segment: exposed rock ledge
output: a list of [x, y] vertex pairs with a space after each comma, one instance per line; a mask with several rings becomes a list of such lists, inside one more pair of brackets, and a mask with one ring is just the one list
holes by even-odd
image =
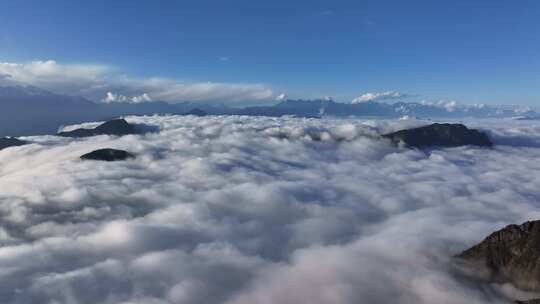
[[486, 147], [490, 147], [494, 145], [485, 133], [474, 129], [470, 129], [461, 124], [440, 124], [436, 123], [427, 126], [399, 131], [382, 136], [391, 140], [395, 143], [403, 142], [410, 147], [421, 148], [436, 146], [445, 147], [455, 147], [468, 145], [472, 145]]
[[[510, 282], [518, 288], [529, 291], [540, 291], [540, 221], [532, 221], [519, 225], [510, 225], [490, 235], [480, 243], [456, 256], [463, 264], [461, 265], [467, 273], [480, 279], [492, 282]], [[516, 303], [529, 304], [540, 304], [540, 299], [536, 299], [525, 301], [516, 301]]]
[[59, 136], [80, 138], [81, 137], [88, 137], [100, 135], [113, 135], [120, 136], [132, 134], [136, 134], [137, 133], [134, 126], [130, 125], [126, 120], [122, 119], [116, 119], [114, 120], [108, 121], [100, 125], [93, 129], [86, 129], [82, 128], [71, 131], [60, 132], [56, 134]]
[[105, 149], [101, 149], [82, 155], [80, 158], [84, 160], [89, 160], [110, 161], [120, 161], [135, 157], [134, 155], [126, 151], [107, 148]]
[[28, 142], [20, 140], [16, 138], [10, 137], [3, 137], [1, 138], [0, 139], [0, 150], [4, 149], [9, 147], [20, 146], [28, 144]]

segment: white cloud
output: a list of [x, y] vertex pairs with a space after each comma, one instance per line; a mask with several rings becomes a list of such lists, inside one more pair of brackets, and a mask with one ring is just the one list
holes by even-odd
[[332, 101], [335, 99], [331, 96], [325, 96], [324, 95], [323, 100], [328, 101]]
[[151, 97], [146, 93], [140, 94], [142, 95], [129, 97], [123, 95], [117, 94], [111, 92], [107, 92], [106, 96], [102, 100], [103, 102], [108, 103], [118, 102], [123, 103], [136, 103], [147, 102], [152, 101]]
[[147, 102], [152, 101], [151, 97], [146, 93], [141, 94], [143, 95], [135, 96], [131, 97], [131, 101], [134, 103]]
[[74, 95], [80, 95], [95, 100], [107, 100], [107, 92], [112, 92], [118, 96], [116, 102], [121, 101], [121, 96], [125, 96], [125, 101], [132, 102], [140, 102], [145, 100], [144, 94], [151, 96], [153, 100], [158, 100], [170, 102], [179, 102], [183, 101], [228, 103], [234, 105], [265, 103], [271, 101], [274, 96], [272, 89], [260, 84], [227, 83], [209, 82], [190, 82], [164, 78], [135, 78], [120, 74], [116, 69], [103, 65], [60, 64], [50, 59], [49, 61], [35, 61], [27, 63], [0, 63], [0, 81], [5, 84], [22, 84], [38, 86], [55, 92]]
[[276, 101], [284, 101], [288, 99], [288, 95], [284, 93], [281, 94], [276, 97]]
[[59, 64], [55, 61], [49, 60], [47, 61], [34, 61], [26, 63], [18, 63], [0, 62], [0, 74], [9, 75], [9, 81], [15, 83], [20, 83], [42, 87], [46, 89], [53, 89], [62, 92], [71, 93], [79, 91], [84, 94], [102, 87], [106, 85], [105, 80], [103, 76], [112, 71], [109, 67], [101, 65], [81, 65], [75, 64], [65, 65]]
[[[469, 284], [450, 271], [450, 257], [484, 238], [487, 234], [505, 225], [539, 217], [540, 179], [540, 123], [496, 120], [467, 121], [471, 127], [484, 127], [500, 145], [491, 150], [468, 147], [436, 150], [429, 153], [398, 148], [374, 137], [378, 134], [425, 124], [418, 120], [384, 121], [242, 117], [229, 116], [191, 117], [152, 116], [127, 118], [130, 122], [159, 125], [161, 133], [120, 137], [101, 136], [79, 140], [46, 136], [25, 138], [37, 144], [0, 150], [0, 221], [2, 225], [0, 255], [0, 302], [5, 303], [337, 303], [503, 303], [506, 286]], [[106, 163], [79, 161], [79, 155], [103, 147], [125, 149], [137, 154], [137, 158], [126, 162]]]
[[366, 93], [358, 97], [353, 99], [351, 103], [356, 104], [367, 102], [372, 102], [384, 100], [407, 98], [411, 97], [411, 95], [398, 92], [394, 91], [389, 91], [385, 92]]
[[441, 100], [435, 101], [423, 100], [418, 103], [423, 105], [443, 108], [449, 112], [454, 112], [460, 110], [465, 111], [489, 109], [496, 110], [499, 112], [506, 110], [513, 111], [517, 114], [525, 113], [534, 109], [528, 107], [513, 105], [507, 105], [489, 106], [485, 104], [468, 104], [460, 103], [456, 101], [452, 100]]
[[151, 95], [154, 100], [175, 101], [173, 100], [194, 101], [212, 101], [221, 102], [226, 101], [232, 104], [236, 104], [264, 102], [272, 99], [274, 91], [262, 85], [231, 84], [207, 82], [186, 84], [174, 80], [158, 78], [149, 79], [134, 81], [127, 81], [129, 85], [144, 91]]

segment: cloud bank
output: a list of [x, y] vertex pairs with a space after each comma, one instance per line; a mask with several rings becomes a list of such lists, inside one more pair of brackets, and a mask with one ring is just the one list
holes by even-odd
[[[423, 152], [399, 148], [377, 139], [375, 135], [425, 123], [417, 120], [384, 121], [238, 117], [127, 117], [130, 122], [160, 126], [162, 132], [116, 138], [105, 136], [83, 139], [72, 139], [47, 136], [25, 138], [36, 143], [0, 151], [0, 294], [1, 303], [229, 303], [506, 303], [506, 297], [522, 297], [526, 295], [506, 285], [484, 285], [466, 281], [453, 273], [449, 258], [506, 224], [539, 218], [540, 178], [540, 124], [535, 122], [502, 121], [468, 121], [469, 126], [485, 128], [499, 145], [491, 150], [467, 147]], [[104, 146], [134, 152], [138, 158], [126, 162], [106, 163], [79, 161], [78, 156]]]
[[355, 104], [367, 102], [372, 102], [386, 100], [391, 100], [409, 98], [413, 95], [398, 92], [396, 91], [388, 91], [386, 92], [382, 92], [366, 93], [358, 97], [353, 99], [351, 103]]
[[222, 103], [226, 102], [231, 105], [239, 105], [263, 103], [271, 101], [274, 96], [272, 89], [262, 84], [225, 83], [211, 82], [188, 82], [158, 77], [141, 79], [120, 74], [114, 68], [104, 65], [92, 65], [62, 64], [52, 60], [46, 61], [35, 61], [27, 63], [0, 63], [0, 84], [22, 84], [31, 85], [43, 88], [59, 93], [83, 96], [96, 101], [119, 102], [138, 102], [150, 100], [158, 100], [172, 103], [186, 101], [211, 103], [216, 102]]

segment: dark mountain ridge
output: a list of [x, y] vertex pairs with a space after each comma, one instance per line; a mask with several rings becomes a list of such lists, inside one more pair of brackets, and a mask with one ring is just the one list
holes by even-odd
[[56, 94], [36, 87], [28, 86], [12, 86], [8, 87], [0, 87], [0, 136], [20, 136], [53, 134], [57, 132], [59, 126], [79, 123], [83, 121], [101, 121], [125, 115], [142, 115], [165, 114], [181, 115], [198, 108], [197, 114], [207, 113], [212, 114], [228, 114], [233, 111], [223, 106], [215, 106], [186, 102], [175, 104], [157, 101], [133, 104], [127, 103], [96, 103], [81, 97]]
[[90, 152], [81, 156], [80, 159], [85, 160], [108, 161], [106, 162], [119, 161], [126, 160], [131, 158], [135, 158], [135, 155], [127, 151], [108, 148], [104, 148]]
[[0, 138], [0, 150], [11, 147], [20, 146], [28, 144], [27, 142], [15, 138], [9, 137], [2, 137], [4, 138]]
[[383, 135], [384, 138], [390, 139], [393, 143], [398, 144], [401, 142], [405, 143], [407, 146], [416, 148], [433, 147], [456, 147], [470, 145], [484, 147], [492, 147], [493, 144], [487, 135], [484, 133], [475, 129], [470, 129], [461, 124], [442, 124], [436, 123], [426, 126], [403, 130]]
[[377, 116], [390, 118], [393, 117], [399, 117], [400, 115], [394, 111], [391, 105], [382, 103], [370, 102], [355, 104], [340, 103], [332, 100], [320, 99], [314, 100], [284, 100], [275, 105], [270, 106], [248, 107], [234, 112], [234, 114], [243, 115], [272, 116], [277, 116], [290, 115], [311, 117], [328, 115], [331, 116]]
[[115, 119], [106, 122], [92, 129], [80, 128], [75, 130], [62, 132], [57, 133], [58, 136], [79, 138], [84, 137], [88, 137], [100, 135], [111, 135], [120, 136], [132, 134], [136, 134], [137, 132], [133, 126], [123, 119]]

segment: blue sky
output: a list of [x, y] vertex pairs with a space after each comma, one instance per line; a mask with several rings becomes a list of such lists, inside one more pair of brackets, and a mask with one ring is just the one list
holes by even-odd
[[202, 82], [255, 84], [271, 88], [274, 93], [285, 92], [292, 97], [308, 98], [329, 95], [345, 102], [367, 92], [396, 91], [418, 95], [423, 99], [450, 99], [468, 103], [536, 104], [540, 99], [540, 2], [534, 0], [450, 1], [380, 1], [258, 1], [250, 0], [145, 1], [3, 0], [0, 6], [0, 62], [23, 63], [35, 60], [53, 60], [60, 64], [103, 65], [117, 74], [139, 79], [157, 77], [193, 83]]

